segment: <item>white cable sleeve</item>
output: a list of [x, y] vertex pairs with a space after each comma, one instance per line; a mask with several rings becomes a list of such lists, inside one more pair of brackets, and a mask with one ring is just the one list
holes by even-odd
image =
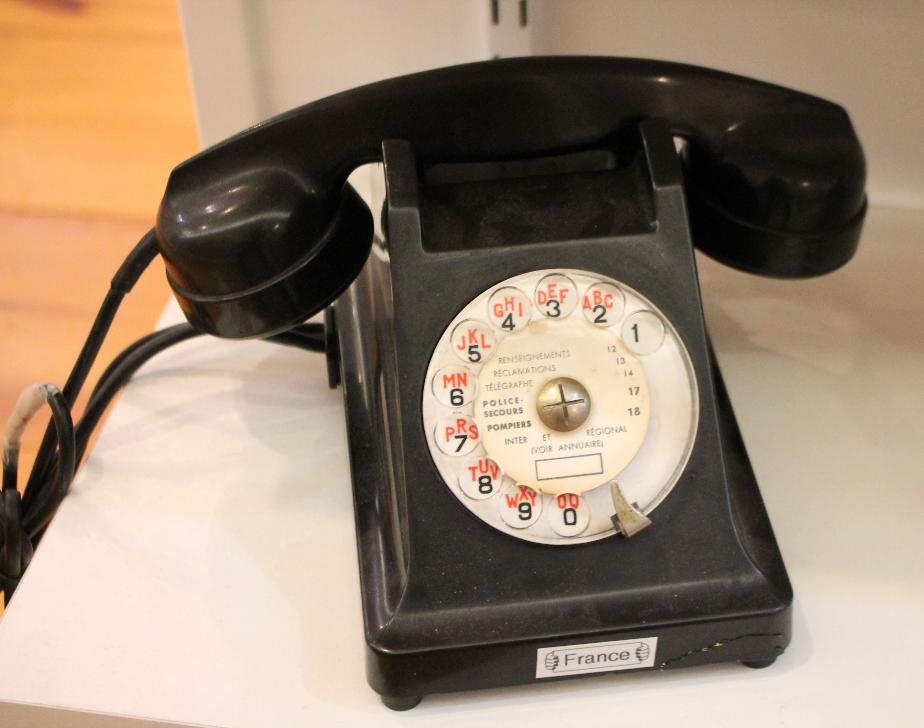
[[47, 383], [41, 382], [29, 386], [22, 392], [12, 413], [6, 423], [2, 437], [2, 459], [4, 465], [15, 462], [18, 457], [22, 436], [28, 423], [50, 396], [51, 390]]

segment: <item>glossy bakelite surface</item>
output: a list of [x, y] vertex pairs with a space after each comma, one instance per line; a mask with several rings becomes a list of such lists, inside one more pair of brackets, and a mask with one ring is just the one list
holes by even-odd
[[[223, 336], [253, 336], [275, 331], [297, 315], [309, 315], [329, 303], [355, 275], [368, 250], [368, 213], [357, 205], [344, 212], [344, 183], [349, 172], [360, 164], [380, 159], [383, 140], [408, 140], [420, 162], [526, 158], [595, 148], [620, 148], [621, 139], [646, 118], [664, 118], [673, 134], [688, 141], [685, 161], [692, 227], [697, 246], [730, 265], [775, 276], [798, 277], [823, 273], [844, 263], [855, 251], [865, 207], [863, 152], [843, 108], [806, 94], [712, 70], [658, 61], [593, 57], [535, 57], [485, 62], [435, 70], [375, 83], [313, 102], [263, 123], [205, 151], [177, 167], [171, 175], [157, 221], [158, 237], [173, 289], [195, 325]], [[309, 278], [287, 286], [291, 276], [313, 271]], [[318, 273], [335, 282], [321, 286]]]

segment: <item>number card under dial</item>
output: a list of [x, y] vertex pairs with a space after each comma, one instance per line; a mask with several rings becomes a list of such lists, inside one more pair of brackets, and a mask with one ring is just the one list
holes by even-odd
[[648, 516], [669, 493], [686, 465], [694, 437], [698, 415], [698, 396], [688, 354], [670, 322], [654, 304], [621, 282], [589, 272], [564, 269], [535, 271], [504, 280], [479, 294], [454, 317], [440, 338], [429, 363], [421, 408], [431, 456], [447, 487], [476, 517], [511, 536], [544, 544], [563, 545], [582, 543], [615, 534], [612, 482], [616, 481], [626, 500]]

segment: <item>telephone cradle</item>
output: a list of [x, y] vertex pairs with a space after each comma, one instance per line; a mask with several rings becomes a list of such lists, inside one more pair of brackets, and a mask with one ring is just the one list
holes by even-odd
[[[390, 709], [411, 709], [427, 694], [544, 682], [630, 670], [661, 670], [725, 661], [766, 668], [785, 650], [791, 638], [791, 586], [708, 338], [701, 303], [694, 249], [751, 274], [793, 278], [821, 275], [844, 265], [856, 251], [866, 209], [864, 155], [845, 111], [831, 101], [713, 70], [657, 61], [612, 58], [532, 57], [468, 64], [383, 81], [328, 97], [269, 120], [198, 154], [172, 170], [154, 229], [125, 258], [63, 393], [49, 384], [30, 391], [4, 451], [4, 507], [0, 516], [0, 586], [12, 593], [111, 397], [148, 357], [199, 332], [231, 338], [263, 337], [327, 354], [329, 382], [344, 389], [369, 683]], [[157, 255], [189, 324], [150, 334], [117, 357], [101, 379], [76, 430], [68, 415], [122, 297]], [[16, 485], [17, 431], [45, 400], [54, 413], [22, 500]], [[383, 161], [385, 193], [369, 207], [346, 180], [354, 168]], [[323, 311], [325, 326], [303, 322]]]

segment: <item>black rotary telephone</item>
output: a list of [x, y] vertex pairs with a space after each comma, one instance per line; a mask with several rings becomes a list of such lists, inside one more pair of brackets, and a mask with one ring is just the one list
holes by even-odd
[[[628, 669], [669, 668], [733, 659], [758, 668], [772, 663], [790, 641], [792, 591], [704, 328], [693, 246], [730, 266], [761, 275], [797, 278], [827, 273], [848, 261], [856, 248], [866, 208], [864, 155], [845, 111], [833, 103], [776, 86], [701, 68], [647, 60], [554, 57], [492, 61], [409, 75], [337, 94], [276, 117], [197, 155], [173, 170], [157, 219], [156, 244], [185, 317], [200, 331], [231, 338], [280, 336], [323, 309], [331, 380], [345, 391], [370, 685], [395, 709], [412, 708], [424, 694], [533, 682]], [[384, 161], [387, 198], [374, 210], [383, 232], [374, 234], [373, 214], [345, 180], [358, 165]]]

